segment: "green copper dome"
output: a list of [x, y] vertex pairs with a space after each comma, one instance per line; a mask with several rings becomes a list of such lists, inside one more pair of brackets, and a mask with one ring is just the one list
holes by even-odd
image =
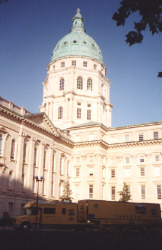
[[71, 29], [70, 33], [63, 37], [57, 44], [54, 50], [53, 51], [52, 61], [58, 58], [60, 58], [66, 56], [86, 56], [97, 60], [101, 62], [103, 62], [102, 54], [100, 49], [96, 42], [94, 41], [92, 37], [91, 37], [85, 33], [84, 24], [84, 20], [80, 12], [80, 9], [77, 9], [77, 12], [73, 19], [73, 25]]

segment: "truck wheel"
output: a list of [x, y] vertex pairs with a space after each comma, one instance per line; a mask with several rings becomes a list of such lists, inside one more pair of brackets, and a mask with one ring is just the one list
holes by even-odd
[[22, 222], [21, 229], [25, 231], [29, 231], [31, 228], [31, 227], [30, 223], [26, 222], [24, 222], [23, 224]]

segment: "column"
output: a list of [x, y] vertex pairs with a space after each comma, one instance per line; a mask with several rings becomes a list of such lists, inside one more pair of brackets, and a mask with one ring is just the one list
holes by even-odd
[[[40, 148], [40, 152], [39, 157], [40, 155], [39, 160], [39, 165], [38, 163], [39, 166], [38, 175], [39, 179], [42, 175], [43, 177], [43, 170], [44, 158], [44, 154], [45, 144], [43, 143], [42, 142]], [[39, 194], [43, 195], [42, 194], [42, 189], [43, 185], [42, 182], [39, 182]]]
[[22, 183], [22, 176], [23, 160], [23, 155], [24, 145], [24, 141], [25, 135], [21, 132], [19, 133], [18, 144], [18, 148], [17, 159], [16, 174], [16, 179], [15, 177], [16, 181], [16, 189], [21, 189]]
[[50, 149], [49, 154], [49, 162], [48, 167], [47, 182], [47, 197], [50, 198], [51, 198], [51, 194], [52, 182], [52, 173], [53, 175], [52, 171], [53, 161], [53, 156], [54, 152], [52, 151], [54, 151], [53, 146], [50, 146], [49, 151]]
[[32, 190], [33, 188], [33, 174], [34, 158], [34, 154], [36, 139], [34, 138], [32, 138], [29, 143], [29, 164], [28, 168], [29, 167], [27, 179], [27, 188], [31, 190], [29, 191], [34, 191]]

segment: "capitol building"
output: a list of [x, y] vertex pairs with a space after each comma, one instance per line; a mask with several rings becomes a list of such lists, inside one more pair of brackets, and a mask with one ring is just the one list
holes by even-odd
[[83, 17], [78, 9], [73, 19], [72, 27], [69, 33], [62, 38], [56, 45], [53, 51], [52, 58], [47, 69], [47, 76], [43, 84], [43, 99], [40, 109], [40, 113], [33, 113], [0, 97], [0, 219], [6, 210], [11, 217], [21, 214], [25, 203], [32, 200], [36, 200], [37, 190], [36, 176], [44, 178], [39, 184], [39, 198], [43, 200], [58, 200], [63, 193], [64, 185], [68, 180], [72, 191], [73, 202], [82, 199], [119, 200], [119, 193], [123, 188], [123, 184], [126, 183], [131, 193], [131, 201], [140, 202], [162, 203], [162, 121], [119, 127], [111, 127], [111, 115], [113, 106], [110, 101], [110, 89], [111, 83], [106, 74], [106, 68], [103, 62], [102, 52], [94, 39], [85, 32]]

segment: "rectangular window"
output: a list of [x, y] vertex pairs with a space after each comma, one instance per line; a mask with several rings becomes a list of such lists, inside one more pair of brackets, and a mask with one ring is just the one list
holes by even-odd
[[93, 184], [89, 185], [89, 197], [90, 199], [93, 198], [93, 185], [91, 185]]
[[136, 207], [135, 205], [136, 213], [137, 214], [146, 214], [146, 206], [144, 205], [137, 205]]
[[154, 140], [158, 139], [159, 135], [158, 137], [158, 131], [154, 131], [156, 132], [153, 132], [153, 138]]
[[141, 199], [145, 199], [146, 198], [145, 193], [145, 185], [142, 185], [141, 188]]
[[143, 133], [140, 133], [139, 136], [139, 141], [143, 141], [144, 139]]
[[76, 177], [79, 177], [80, 175], [80, 168], [76, 168]]
[[87, 110], [87, 120], [91, 120], [91, 110]]
[[145, 169], [146, 168], [142, 167], [140, 169], [140, 176], [145, 176]]
[[77, 105], [80, 106], [82, 104], [79, 102], [77, 102]]
[[15, 140], [13, 139], [11, 143], [11, 153], [10, 157], [13, 161], [15, 157]]
[[61, 67], [65, 67], [65, 62], [61, 62]]
[[95, 63], [94, 65], [94, 70], [98, 69], [97, 68], [97, 65]]
[[77, 108], [77, 119], [81, 119], [81, 108]]
[[139, 161], [142, 162], [144, 162], [144, 157], [140, 157]]
[[157, 185], [157, 199], [161, 199], [161, 185]]
[[125, 160], [126, 163], [130, 163], [130, 158], [128, 157], [126, 157]]
[[72, 60], [72, 66], [76, 66], [76, 61], [74, 60]]
[[115, 178], [115, 169], [111, 169], [111, 178]]
[[63, 215], [66, 214], [66, 208], [62, 208], [62, 213]]
[[112, 186], [111, 189], [111, 199], [114, 200], [115, 200], [115, 186]]
[[159, 161], [159, 155], [155, 155], [155, 161]]
[[83, 61], [83, 66], [86, 67], [87, 67], [87, 62], [85, 61]]
[[90, 162], [93, 162], [93, 156], [90, 156], [89, 159]]
[[93, 168], [89, 168], [88, 170], [88, 174], [89, 176], [93, 176]]
[[44, 208], [44, 214], [55, 214], [56, 212], [56, 208]]

